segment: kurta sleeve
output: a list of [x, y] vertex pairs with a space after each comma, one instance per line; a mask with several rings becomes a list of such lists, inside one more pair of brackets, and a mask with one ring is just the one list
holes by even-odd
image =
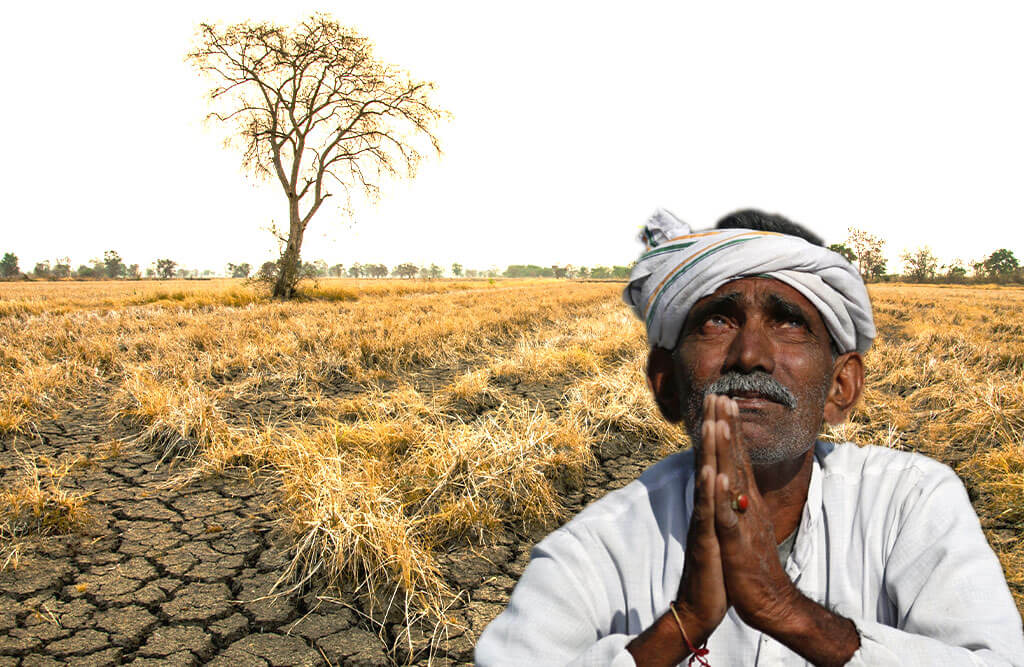
[[475, 662], [479, 667], [560, 665], [634, 667], [632, 655], [625, 648], [634, 636], [607, 632], [613, 621], [609, 597], [621, 584], [615, 578], [615, 569], [608, 570], [601, 561], [608, 554], [595, 545], [588, 549], [586, 533], [577, 534], [563, 527], [547, 537], [532, 550], [530, 562], [512, 593], [508, 606], [485, 630], [476, 645]]
[[851, 618], [861, 636], [861, 646], [848, 665], [861, 666], [899, 665], [904, 666], [965, 665], [1024, 666], [1024, 637], [1020, 617], [1006, 583], [999, 561], [989, 546], [962, 483], [949, 468], [936, 466], [936, 471], [923, 475], [907, 495], [885, 567], [884, 584], [887, 596], [897, 610], [896, 627], [857, 617], [837, 607], [836, 612]]

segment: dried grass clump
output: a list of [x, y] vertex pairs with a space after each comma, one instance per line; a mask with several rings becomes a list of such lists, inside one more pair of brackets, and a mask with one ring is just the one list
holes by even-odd
[[[0, 434], [25, 434], [33, 432], [40, 421], [53, 418], [62, 402], [71, 396], [91, 371], [82, 359], [56, 360], [40, 347], [25, 346], [16, 336], [14, 328], [6, 328], [0, 323], [0, 408]], [[44, 344], [50, 343], [50, 337], [43, 337]]]
[[20, 456], [23, 471], [0, 489], [0, 571], [18, 567], [25, 545], [24, 539], [32, 537], [69, 534], [85, 527], [92, 521], [86, 507], [87, 497], [91, 494], [68, 490], [62, 486], [62, 481], [77, 461], [67, 460], [58, 463], [42, 457], [32, 457]]
[[126, 379], [122, 388], [113, 400], [115, 415], [140, 429], [137, 439], [157, 445], [162, 449], [161, 460], [185, 457], [190, 458], [211, 449], [216, 442], [230, 438], [229, 429], [217, 405], [216, 398], [202, 386], [193, 382], [181, 383], [175, 381], [159, 382], [141, 373]]
[[[368, 404], [350, 407], [370, 421], [328, 421], [316, 427], [267, 428], [232, 440], [235, 456], [259, 463], [279, 481], [284, 525], [294, 535], [293, 560], [279, 583], [302, 583], [318, 575], [335, 584], [346, 583], [372, 607], [384, 599], [400, 605], [409, 623], [426, 617], [437, 623], [457, 595], [446, 583], [435, 558], [447, 546], [464, 540], [481, 541], [511, 520], [525, 527], [550, 527], [565, 517], [561, 493], [581, 485], [585, 471], [593, 464], [592, 432], [583, 424], [566, 417], [552, 417], [539, 409], [502, 408], [473, 423], [449, 422], [442, 413], [424, 413], [422, 398], [408, 388], [382, 401], [378, 410]], [[200, 464], [222, 470], [224, 459], [216, 447], [201, 457]], [[243, 442], [249, 449], [236, 449]]]
[[510, 353], [497, 355], [490, 363], [489, 367], [492, 377], [507, 382], [547, 382], [559, 377], [596, 375], [609, 366], [624, 359], [637, 349], [643, 339], [640, 324], [616, 302], [606, 302], [593, 309], [593, 315], [584, 319], [562, 322], [556, 333], [541, 340], [525, 333], [520, 339]]
[[506, 399], [506, 395], [492, 384], [492, 372], [485, 368], [465, 372], [455, 378], [441, 390], [440, 395], [446, 402], [460, 405], [472, 410], [493, 407]]
[[566, 407], [576, 418], [589, 425], [604, 440], [613, 440], [624, 437], [638, 447], [651, 443], [665, 456], [675, 450], [689, 446], [689, 438], [681, 427], [669, 423], [660, 414], [650, 394], [645, 371], [646, 361], [646, 350], [641, 349], [631, 361], [619, 365], [591, 379], [578, 383], [567, 392], [565, 399]]
[[[964, 470], [976, 481], [983, 494], [981, 501], [986, 515], [1002, 524], [1024, 524], [1024, 444], [1012, 444], [974, 457], [964, 466]], [[1019, 566], [1024, 568], [1024, 562]]]

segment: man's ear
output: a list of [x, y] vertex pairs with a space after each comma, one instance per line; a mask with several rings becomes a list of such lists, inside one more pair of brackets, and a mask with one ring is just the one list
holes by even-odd
[[861, 355], [856, 352], [851, 352], [839, 356], [834, 363], [831, 386], [824, 407], [824, 416], [826, 421], [833, 426], [839, 425], [845, 421], [862, 394], [864, 382], [864, 367]]
[[670, 350], [658, 347], [652, 347], [649, 354], [647, 368], [648, 383], [661, 413], [668, 422], [676, 423], [682, 420], [681, 406], [675, 364]]

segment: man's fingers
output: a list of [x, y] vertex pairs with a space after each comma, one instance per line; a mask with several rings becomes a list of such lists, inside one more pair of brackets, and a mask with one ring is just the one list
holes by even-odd
[[714, 478], [717, 472], [716, 463], [716, 428], [714, 422], [705, 421], [702, 426], [700, 455], [696, 474], [694, 496], [694, 510], [699, 521], [706, 517], [713, 522], [714, 484]]
[[704, 418], [701, 428], [697, 467], [694, 484], [694, 496], [693, 519], [690, 530], [693, 537], [701, 536], [705, 539], [714, 539], [715, 523], [714, 517], [715, 489], [714, 481], [717, 473], [717, 424], [714, 397], [705, 397], [703, 414]]
[[695, 495], [694, 516], [694, 524], [695, 535], [713, 539], [715, 535], [715, 472], [708, 466], [704, 466], [698, 471], [697, 480], [697, 488], [699, 492]]
[[738, 416], [739, 414], [738, 406], [734, 400], [728, 398], [722, 410], [724, 419], [730, 426], [730, 433], [728, 448], [732, 470], [731, 480], [734, 493], [738, 493], [741, 488], [746, 490], [749, 480], [744, 458], [746, 453], [743, 445]]
[[697, 540], [707, 548], [711, 547], [713, 543], [708, 540], [717, 542], [718, 538], [715, 535], [715, 473], [710, 466], [705, 465], [698, 470], [696, 476], [696, 489], [694, 494], [693, 517], [690, 527], [690, 538]]
[[702, 424], [701, 442], [699, 462], [699, 467], [709, 466], [717, 473], [717, 450], [713, 428], [716, 422], [716, 414], [714, 410], [714, 396], [705, 397], [704, 406], [704, 416]]
[[735, 401], [730, 399], [727, 411], [728, 420], [730, 424], [731, 439], [730, 440], [732, 456], [737, 475], [737, 483], [733, 486], [741, 486], [747, 493], [757, 487], [753, 482], [754, 478], [751, 460], [742, 437], [741, 425], [738, 406]]
[[725, 536], [735, 533], [738, 529], [739, 516], [732, 508], [732, 501], [735, 491], [728, 476], [724, 474], [718, 474], [716, 478], [715, 507], [715, 523], [719, 533]]
[[736, 458], [732, 450], [734, 446], [734, 435], [728, 419], [728, 406], [732, 401], [727, 396], [716, 397], [720, 419], [717, 421], [716, 436], [717, 472], [727, 475], [734, 488], [739, 487], [737, 475]]

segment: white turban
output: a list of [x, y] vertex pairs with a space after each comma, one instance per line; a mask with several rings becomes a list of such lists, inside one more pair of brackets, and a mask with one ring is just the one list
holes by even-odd
[[719, 229], [693, 233], [689, 226], [664, 209], [658, 209], [649, 220], [639, 236], [647, 247], [633, 269], [622, 298], [645, 324], [650, 345], [673, 349], [689, 311], [698, 300], [713, 293], [723, 284], [742, 277], [768, 277], [776, 279], [796, 289], [816, 307], [840, 353], [868, 351], [876, 334], [869, 297], [858, 270], [839, 254], [795, 236], [747, 229]]

